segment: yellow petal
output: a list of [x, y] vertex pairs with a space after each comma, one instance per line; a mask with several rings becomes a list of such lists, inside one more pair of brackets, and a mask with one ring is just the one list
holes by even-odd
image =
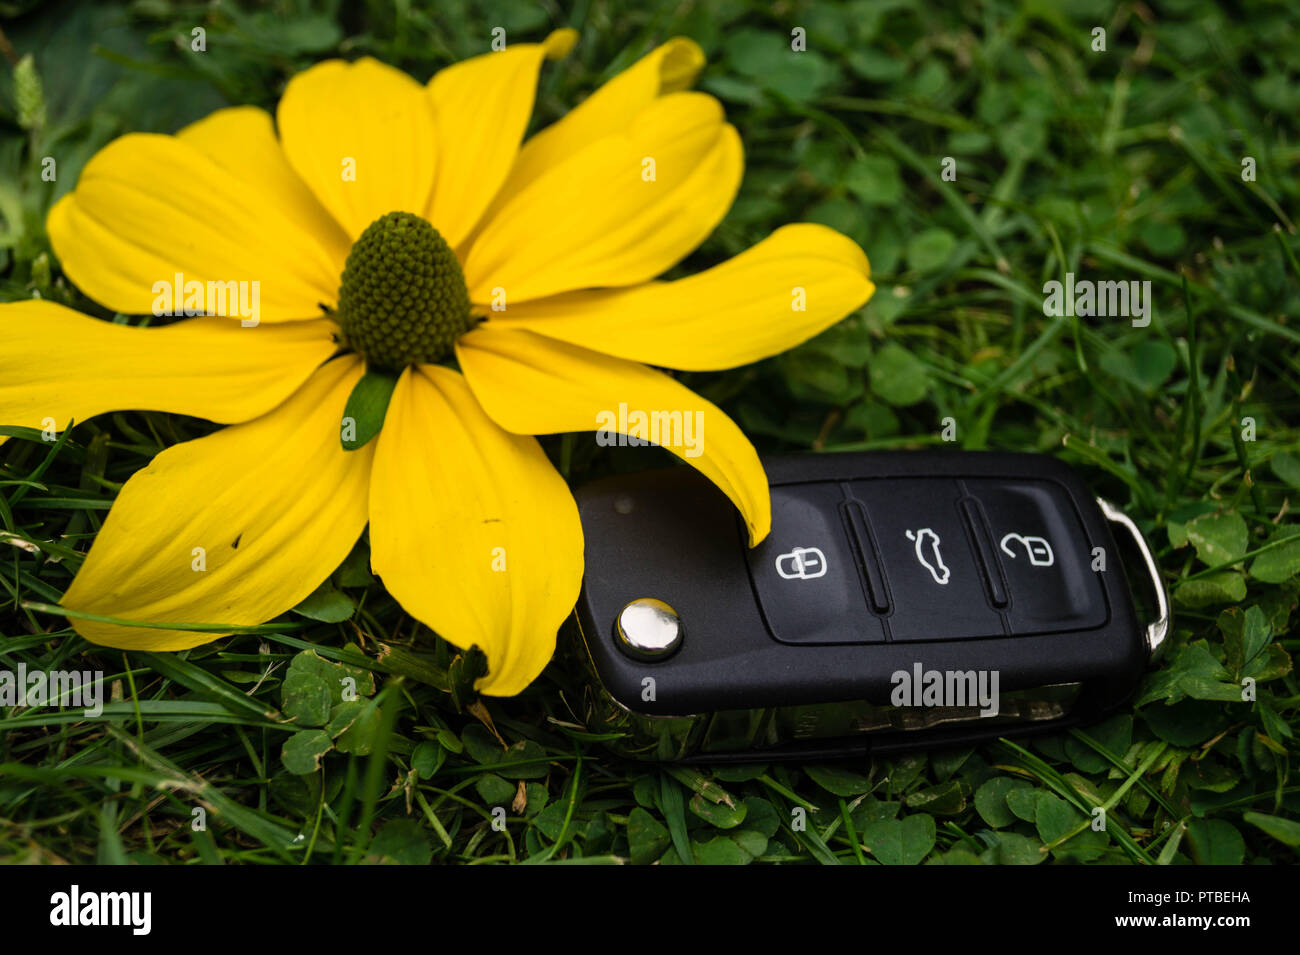
[[[274, 182], [246, 181], [211, 159], [193, 143], [170, 136], [132, 133], [109, 144], [86, 164], [75, 190], [53, 206], [46, 223], [51, 242], [66, 274], [87, 295], [111, 309], [135, 315], [155, 312], [156, 283], [172, 284], [178, 272], [184, 282], [244, 282], [245, 303], [255, 304], [259, 322], [320, 318], [320, 303], [333, 304], [339, 281], [337, 256], [311, 230], [311, 223], [298, 221], [296, 207]], [[241, 317], [229, 298], [215, 313]]]
[[504, 290], [506, 304], [579, 288], [629, 285], [653, 279], [695, 249], [721, 220], [736, 193], [744, 166], [740, 137], [725, 120], [720, 103], [708, 95], [685, 91], [658, 99], [636, 116], [626, 130], [600, 139], [535, 179], [494, 212], [470, 246], [465, 262], [465, 274], [472, 302], [492, 303], [496, 287]]
[[489, 420], [458, 373], [431, 365], [404, 371], [393, 394], [376, 450], [370, 501], [372, 567], [401, 606], [448, 641], [465, 649], [477, 644], [487, 655], [490, 669], [478, 689], [491, 695], [506, 696], [520, 692], [541, 672], [553, 653], [557, 629], [576, 603], [582, 575], [583, 540], [576, 506], [566, 485], [533, 438], [508, 434]]
[[751, 546], [762, 540], [770, 529], [770, 500], [767, 479], [755, 449], [741, 431], [720, 409], [663, 373], [634, 362], [607, 356], [522, 330], [497, 330], [491, 321], [459, 339], [456, 353], [467, 382], [490, 417], [508, 431], [525, 435], [597, 430], [655, 441], [703, 473], [734, 501], [749, 529]]
[[290, 164], [353, 241], [375, 220], [393, 211], [424, 214], [434, 179], [436, 144], [432, 106], [425, 88], [401, 71], [367, 57], [351, 64], [337, 59], [320, 63], [292, 77], [278, 106], [277, 120], [282, 146]]
[[538, 75], [543, 59], [564, 56], [576, 38], [575, 30], [557, 30], [542, 44], [512, 44], [501, 50], [468, 59], [439, 71], [428, 84], [439, 142], [444, 144], [426, 216], [453, 247], [460, 243], [476, 224], [505, 179], [513, 163], [532, 111]]
[[336, 265], [337, 275], [341, 275], [352, 242], [290, 166], [277, 139], [271, 115], [258, 107], [242, 106], [219, 110], [178, 132], [176, 137], [195, 146], [242, 181], [270, 191], [278, 197], [287, 216], [314, 235], [331, 254]]
[[[62, 603], [73, 610], [145, 622], [256, 625], [290, 609], [311, 593], [344, 560], [366, 524], [371, 448], [345, 452], [340, 446], [340, 424], [347, 396], [362, 374], [362, 361], [349, 355], [322, 366], [291, 399], [264, 416], [167, 449], [126, 483]], [[89, 641], [123, 649], [180, 650], [214, 640], [219, 635], [171, 629], [127, 627], [73, 618], [73, 627]]]
[[692, 39], [678, 37], [667, 41], [604, 84], [562, 118], [532, 137], [524, 144], [504, 190], [507, 197], [521, 190], [544, 172], [585, 148], [592, 141], [627, 129], [634, 117], [659, 97], [690, 88], [705, 63], [704, 53]]
[[159, 328], [135, 328], [98, 320], [51, 302], [37, 300], [0, 305], [0, 424], [59, 430], [98, 414], [116, 410], [155, 410], [195, 416], [223, 423], [245, 421], [269, 411], [295, 391], [337, 348], [330, 335], [336, 326], [328, 320], [244, 327], [232, 319], [197, 317]]
[[874, 291], [867, 258], [854, 241], [822, 225], [798, 224], [782, 227], [754, 247], [713, 268], [687, 278], [617, 290], [583, 290], [513, 305], [491, 318], [492, 326], [525, 329], [623, 358], [684, 370], [717, 370], [746, 364], [786, 351], [821, 332], [864, 304]]

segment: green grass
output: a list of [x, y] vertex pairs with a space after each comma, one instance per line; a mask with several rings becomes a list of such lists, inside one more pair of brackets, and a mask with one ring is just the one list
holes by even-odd
[[[482, 51], [496, 24], [525, 40], [567, 23], [583, 32], [573, 56], [545, 72], [537, 110], [543, 123], [659, 41], [680, 32], [701, 42], [711, 62], [699, 85], [721, 98], [746, 143], [746, 177], [733, 211], [682, 272], [720, 262], [788, 221], [821, 221], [852, 235], [869, 253], [879, 291], [862, 311], [793, 352], [735, 372], [682, 377], [736, 418], [762, 451], [906, 448], [940, 444], [949, 418], [959, 446], [1057, 453], [1136, 519], [1152, 542], [1176, 607], [1170, 650], [1129, 711], [1085, 732], [833, 766], [660, 769], [617, 759], [580, 728], [580, 674], [557, 662], [521, 697], [472, 703], [473, 664], [411, 621], [368, 574], [364, 544], [301, 613], [182, 654], [121, 653], [89, 645], [43, 605], [57, 604], [123, 482], [163, 447], [210, 431], [203, 421], [136, 412], [94, 418], [49, 444], [24, 431], [0, 449], [0, 669], [103, 669], [113, 696], [97, 719], [61, 708], [0, 709], [0, 858], [23, 861], [216, 863], [569, 861], [866, 862], [1295, 862], [1300, 845], [1300, 786], [1292, 775], [1300, 697], [1290, 661], [1300, 550], [1293, 511], [1300, 488], [1300, 247], [1293, 226], [1300, 180], [1300, 42], [1288, 3], [1244, 3], [1231, 16], [1200, 0], [1160, 5], [989, 2], [964, 15], [909, 1], [772, 5], [740, 1], [573, 5], [418, 3], [396, 21], [388, 4], [277, 3], [275, 10], [143, 0], [124, 6], [0, 0], [0, 25], [17, 55], [34, 54], [45, 118], [35, 123], [30, 81], [16, 95], [9, 67], [0, 71], [0, 301], [42, 296], [110, 318], [63, 279], [43, 229], [44, 214], [98, 147], [128, 130], [170, 131], [229, 102], [272, 106], [292, 73], [327, 55], [373, 54], [424, 79], [447, 62]], [[1151, 280], [1155, 298], [1153, 322], [1044, 316], [1042, 285], [1067, 273], [1099, 280]], [[612, 451], [572, 435], [546, 442], [570, 482], [662, 463], [659, 451]], [[312, 711], [311, 686], [343, 673], [358, 680], [359, 700], [343, 714]], [[207, 28], [207, 53], [188, 52], [191, 28]], [[792, 27], [807, 30], [808, 53], [790, 53]], [[57, 182], [41, 181], [42, 157], [58, 157]], [[1108, 809], [1104, 834], [1087, 826], [1095, 806]], [[501, 833], [491, 810], [519, 801]], [[1239, 701], [1243, 678], [1256, 679], [1256, 702]], [[303, 731], [337, 717], [341, 735]], [[1090, 48], [1096, 26], [1107, 28], [1106, 53]], [[956, 181], [940, 178], [942, 157], [956, 159]], [[1256, 180], [1242, 181], [1242, 158], [1255, 159]]]

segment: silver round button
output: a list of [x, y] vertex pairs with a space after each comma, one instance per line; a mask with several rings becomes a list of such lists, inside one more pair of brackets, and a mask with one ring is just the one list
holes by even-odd
[[616, 635], [619, 648], [627, 655], [635, 659], [650, 661], [662, 660], [674, 652], [680, 646], [683, 636], [681, 620], [675, 610], [665, 602], [654, 598], [639, 598], [627, 604], [619, 614], [616, 623]]

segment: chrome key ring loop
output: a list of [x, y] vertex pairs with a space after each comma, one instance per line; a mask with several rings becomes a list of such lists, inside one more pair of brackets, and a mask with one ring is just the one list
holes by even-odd
[[1104, 498], [1097, 497], [1096, 501], [1106, 519], [1125, 528], [1131, 536], [1143, 560], [1156, 601], [1157, 619], [1146, 626], [1145, 633], [1150, 661], [1158, 659], [1164, 649], [1171, 618], [1168, 596], [1160, 576], [1158, 567], [1147, 542], [1135, 523], [1124, 513]]

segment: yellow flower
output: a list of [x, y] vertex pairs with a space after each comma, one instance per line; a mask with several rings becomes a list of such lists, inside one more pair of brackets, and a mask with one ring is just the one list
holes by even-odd
[[[92, 157], [74, 190], [51, 209], [47, 228], [66, 275], [91, 298], [123, 314], [149, 314], [190, 283], [207, 292], [205, 313], [155, 329], [109, 324], [40, 300], [0, 306], [0, 423], [43, 428], [119, 409], [150, 409], [200, 417], [231, 426], [164, 451], [125, 484], [62, 604], [72, 610], [159, 625], [142, 628], [73, 619], [84, 638], [111, 647], [178, 651], [216, 638], [166, 626], [182, 622], [255, 626], [296, 606], [336, 569], [369, 524], [372, 568], [404, 609], [458, 647], [480, 646], [491, 669], [478, 688], [494, 696], [518, 693], [541, 671], [553, 652], [557, 628], [574, 605], [583, 569], [583, 541], [574, 500], [533, 435], [598, 429], [602, 414], [619, 408], [703, 414], [708, 427], [699, 455], [666, 433], [659, 440], [715, 482], [738, 507], [756, 544], [770, 529], [768, 486], [754, 447], [721, 411], [651, 365], [687, 370], [725, 369], [752, 362], [804, 341], [862, 305], [873, 292], [866, 257], [852, 241], [820, 225], [790, 225], [717, 268], [672, 282], [651, 281], [695, 249], [718, 224], [734, 198], [744, 167], [740, 139], [713, 97], [689, 90], [704, 62], [693, 41], [674, 38], [607, 83], [559, 121], [522, 143], [542, 62], [566, 55], [577, 34], [561, 29], [539, 44], [520, 44], [447, 67], [425, 86], [374, 59], [317, 64], [290, 81], [274, 117], [249, 107], [224, 109], [172, 136], [132, 133]], [[353, 451], [340, 444], [344, 407], [368, 365], [400, 371], [378, 438]]]

